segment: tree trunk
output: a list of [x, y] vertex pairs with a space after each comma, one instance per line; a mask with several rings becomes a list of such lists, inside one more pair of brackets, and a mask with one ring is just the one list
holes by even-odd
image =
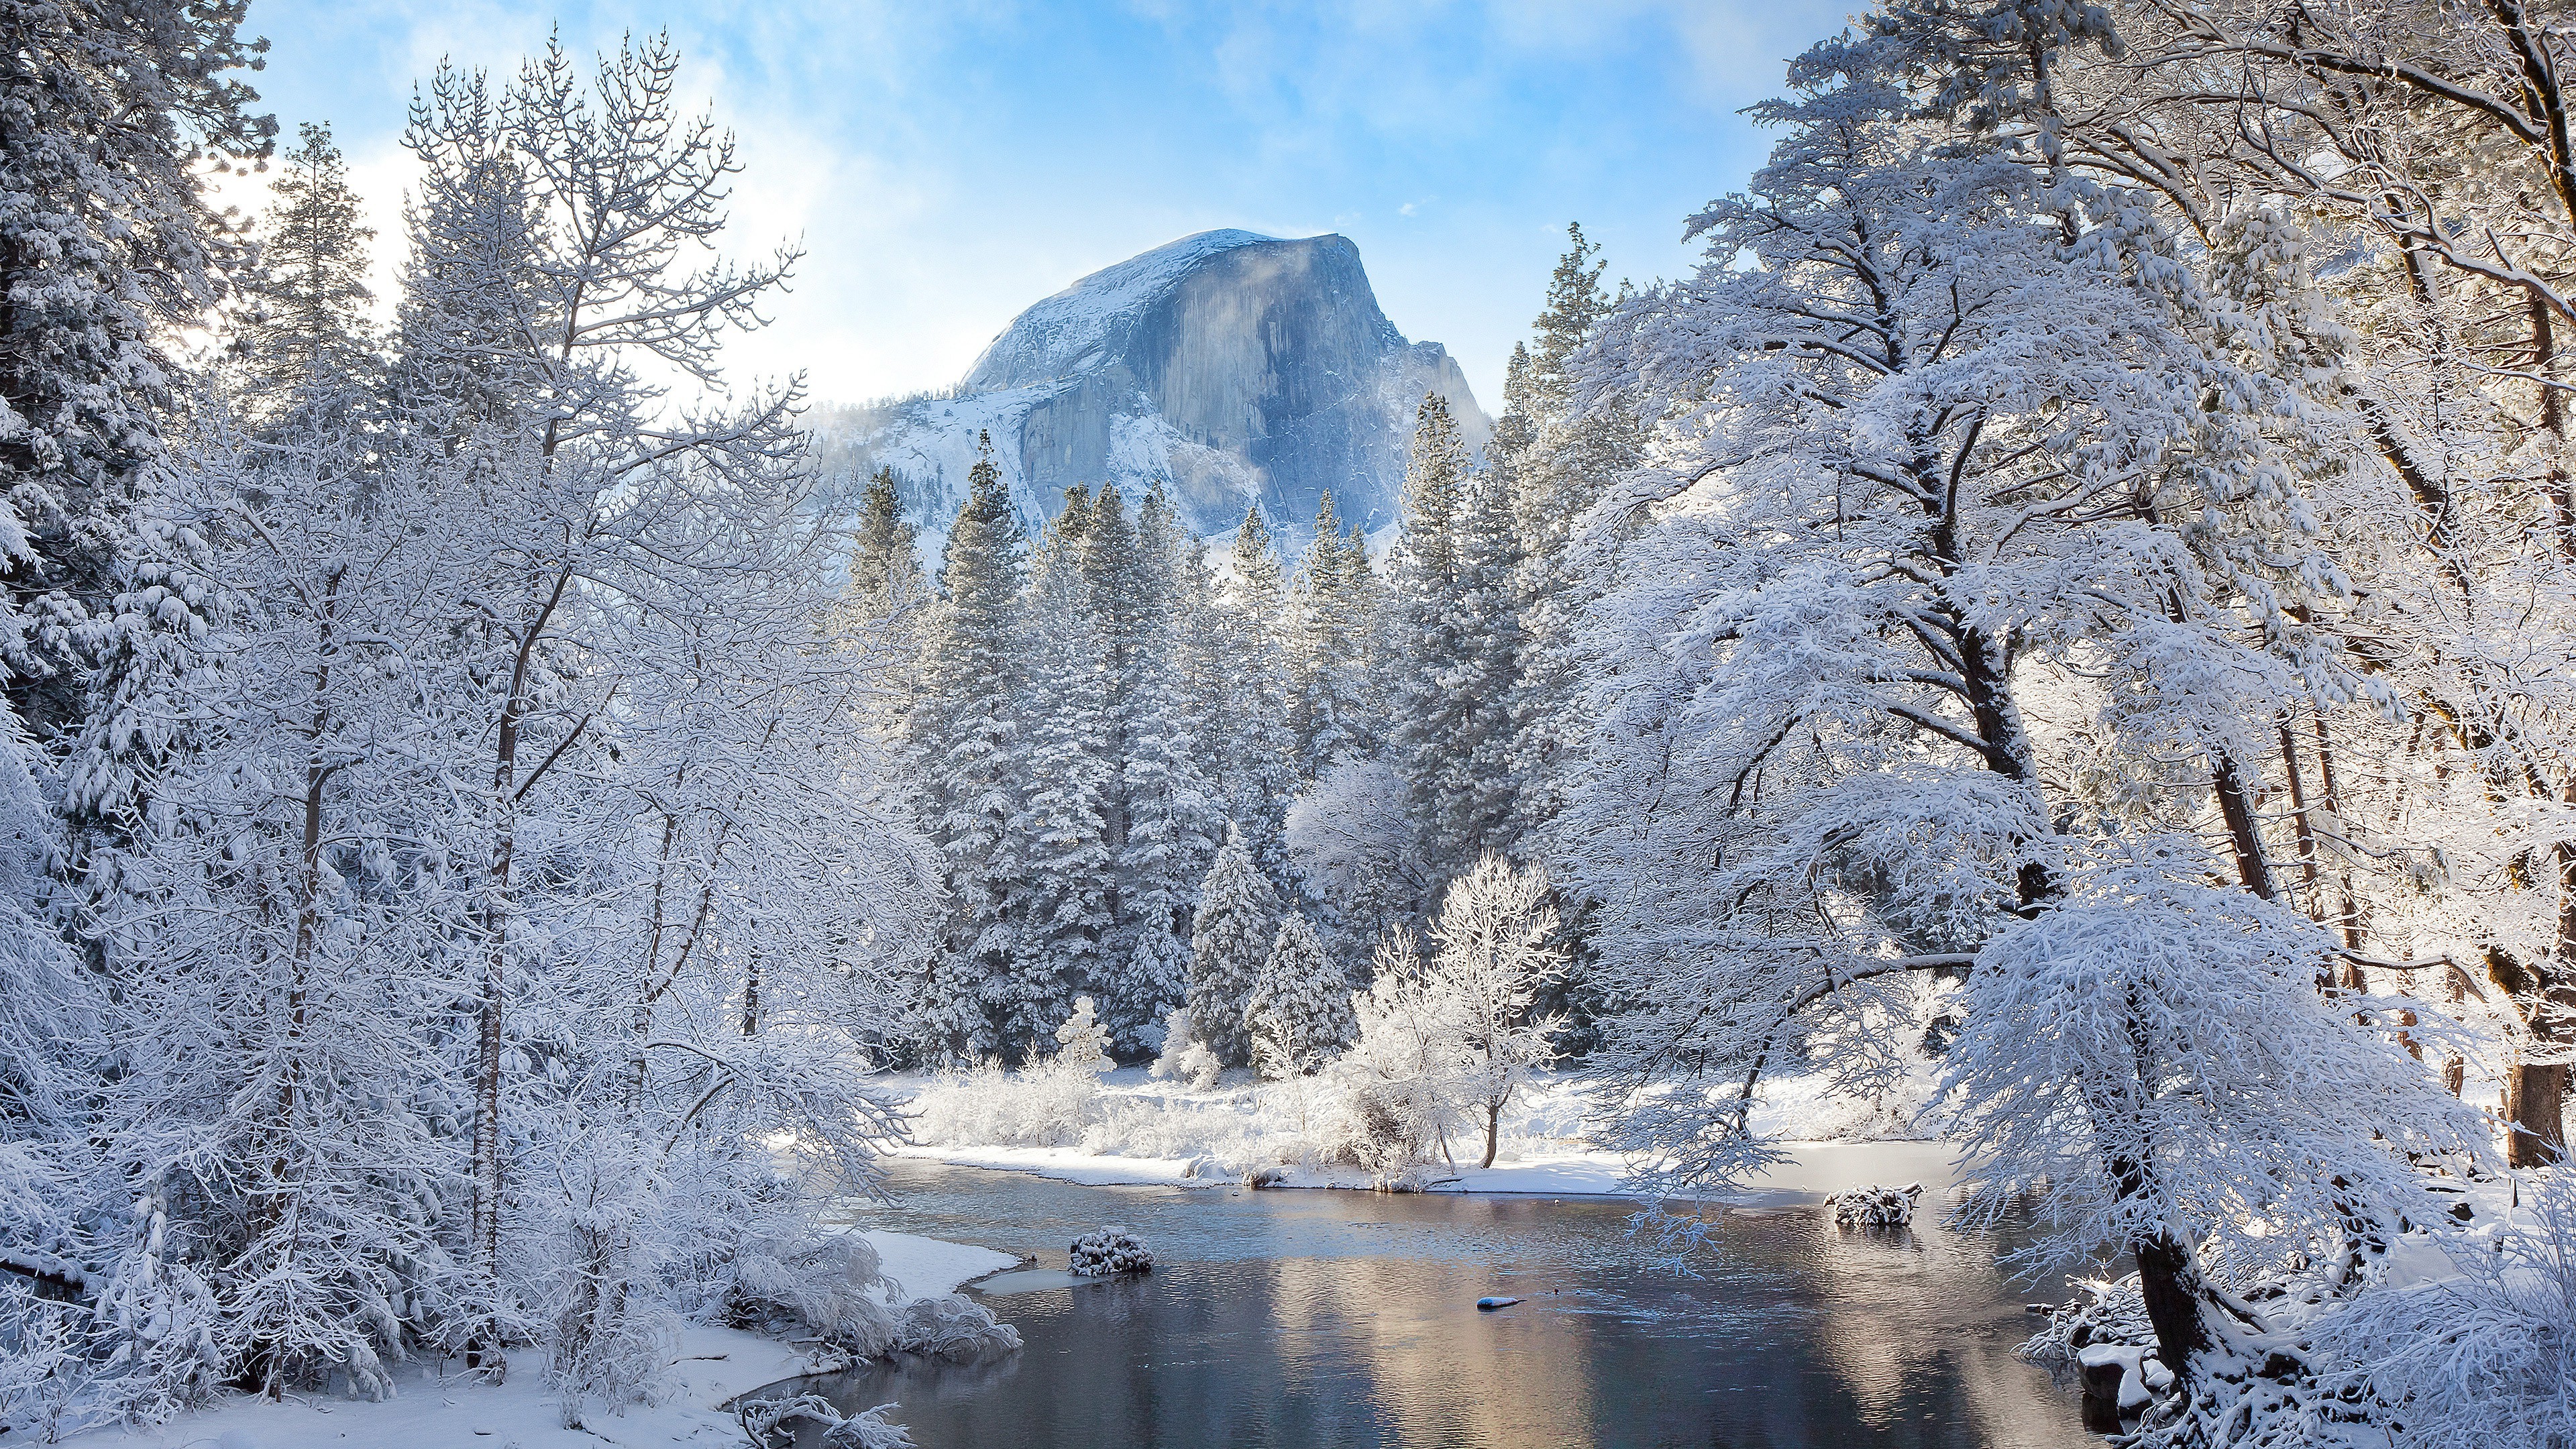
[[2136, 1247], [2144, 1305], [2157, 1336], [2159, 1357], [2178, 1378], [2186, 1374], [2195, 1358], [2211, 1345], [2202, 1312], [2203, 1288], [2188, 1252], [2167, 1233], [2161, 1233]]
[[2524, 1168], [2548, 1166], [2564, 1159], [2567, 1151], [2562, 1107], [2570, 1069], [2562, 1064], [2540, 1065], [2516, 1063], [2505, 1072], [2503, 1112], [2508, 1128], [2507, 1161], [2510, 1166]]
[[1484, 1152], [1480, 1167], [1490, 1169], [1496, 1160], [1498, 1147], [1499, 1116], [1502, 1105], [1500, 1101], [1488, 1101]]

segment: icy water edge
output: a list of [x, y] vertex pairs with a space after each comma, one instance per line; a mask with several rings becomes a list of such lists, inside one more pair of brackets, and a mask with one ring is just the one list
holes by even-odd
[[[1730, 1214], [1725, 1251], [1689, 1279], [1642, 1263], [1625, 1202], [1592, 1199], [1099, 1187], [913, 1161], [895, 1167], [892, 1204], [868, 1207], [867, 1224], [1035, 1255], [1041, 1268], [1061, 1268], [1073, 1236], [1112, 1223], [1143, 1235], [1158, 1259], [1151, 1275], [986, 1298], [1026, 1339], [1023, 1351], [995, 1365], [953, 1367], [908, 1360], [820, 1382], [850, 1412], [892, 1400], [921, 1449], [1146, 1446], [1720, 1446], [1731, 1449], [1856, 1445], [1935, 1449], [2034, 1449], [2085, 1444], [2073, 1390], [2012, 1354], [2034, 1325], [2022, 1306], [2054, 1295], [2015, 1288], [1993, 1267], [1998, 1243], [1925, 1224], [1896, 1234], [1843, 1234], [1815, 1207]], [[1486, 1314], [1473, 1306], [1483, 1294], [1520, 1295], [1521, 1304]]]

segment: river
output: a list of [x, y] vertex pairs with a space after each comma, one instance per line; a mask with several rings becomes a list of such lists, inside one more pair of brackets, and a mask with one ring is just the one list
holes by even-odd
[[[1925, 1224], [1895, 1233], [1841, 1233], [1814, 1207], [1729, 1213], [1722, 1250], [1687, 1277], [1643, 1262], [1624, 1202], [1603, 1199], [1091, 1187], [909, 1160], [894, 1167], [891, 1204], [866, 1209], [868, 1224], [1037, 1255], [1042, 1269], [1060, 1269], [1074, 1235], [1113, 1223], [1141, 1235], [1158, 1259], [1149, 1276], [1066, 1285], [1055, 1273], [1003, 1276], [985, 1300], [1024, 1334], [1025, 1349], [996, 1365], [956, 1367], [906, 1361], [829, 1380], [828, 1393], [850, 1411], [891, 1400], [922, 1449], [1219, 1445], [1592, 1446], [1906, 1446], [2011, 1449], [2085, 1445], [2074, 1392], [2012, 1353], [2034, 1325], [2023, 1305], [2052, 1295], [2013, 1288], [1994, 1267], [1998, 1242]], [[1499, 1293], [1523, 1302], [1481, 1313], [1475, 1300]]]

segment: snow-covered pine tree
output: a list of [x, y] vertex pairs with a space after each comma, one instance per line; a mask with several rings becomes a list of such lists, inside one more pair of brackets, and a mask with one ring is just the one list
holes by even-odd
[[969, 1061], [1001, 1050], [1002, 1042], [986, 1003], [987, 980], [1006, 969], [1013, 942], [1006, 912], [1019, 868], [1004, 856], [1004, 835], [1015, 807], [1019, 734], [1013, 652], [1024, 566], [1021, 527], [985, 438], [969, 478], [969, 492], [948, 532], [938, 603], [927, 616], [919, 693], [907, 731], [923, 799], [925, 831], [944, 857], [949, 918], [924, 996], [924, 1035], [934, 1056]]
[[1181, 580], [1188, 549], [1176, 512], [1158, 483], [1139, 507], [1136, 531], [1137, 636], [1133, 656], [1134, 681], [1127, 702], [1124, 750], [1117, 764], [1125, 827], [1116, 864], [1119, 919], [1114, 978], [1103, 998], [1116, 1049], [1132, 1053], [1146, 1047], [1152, 1027], [1188, 999], [1189, 916], [1219, 839], [1219, 806], [1199, 766], [1198, 739], [1210, 722], [1192, 713], [1187, 658], [1188, 603]]
[[1283, 816], [1296, 787], [1295, 739], [1290, 722], [1291, 689], [1284, 635], [1288, 605], [1287, 583], [1269, 529], [1256, 504], [1236, 532], [1217, 606], [1224, 639], [1220, 682], [1222, 689], [1222, 764], [1216, 778], [1224, 792], [1228, 816], [1240, 825], [1258, 864], [1276, 887], [1285, 888], [1289, 880], [1282, 842]]
[[1282, 921], [1249, 995], [1245, 1014], [1252, 1063], [1265, 1078], [1281, 1079], [1314, 1073], [1347, 1046], [1354, 1034], [1350, 983], [1303, 914], [1292, 911]]
[[1110, 976], [1103, 954], [1114, 923], [1112, 901], [1114, 847], [1107, 819], [1118, 774], [1111, 747], [1110, 673], [1108, 658], [1082, 565], [1087, 533], [1095, 526], [1095, 503], [1088, 490], [1076, 486], [1047, 530], [1033, 562], [1016, 644], [1020, 743], [1010, 762], [1017, 802], [1002, 845], [1020, 880], [1009, 905], [1012, 937], [999, 973], [987, 978], [984, 994], [1005, 1056], [1025, 1058], [1065, 1014], [1075, 991]]
[[1059, 1068], [1097, 1075], [1111, 1070], [1114, 1064], [1108, 1050], [1109, 1033], [1096, 1017], [1094, 998], [1084, 995], [1075, 998], [1071, 1014], [1054, 1030], [1053, 1037], [1058, 1045], [1049, 1063]]
[[1226, 1066], [1250, 1064], [1250, 1042], [1244, 1017], [1257, 977], [1276, 935], [1278, 898], [1237, 828], [1230, 827], [1202, 885], [1194, 918], [1187, 1004], [1196, 1033]]
[[134, 524], [126, 511], [159, 453], [176, 369], [161, 347], [173, 328], [194, 323], [219, 300], [241, 255], [230, 225], [204, 199], [210, 174], [270, 155], [275, 120], [245, 111], [259, 97], [234, 74], [255, 64], [256, 45], [241, 39], [242, 3], [129, 2], [12, 8], [0, 13], [0, 36], [11, 59], [0, 76], [0, 295], [13, 299], [0, 313], [0, 542], [6, 592], [0, 646], [12, 707], [41, 733], [72, 728], [81, 711], [76, 635], [114, 589], [113, 571]]
[[844, 651], [865, 659], [873, 677], [882, 680], [882, 696], [869, 702], [868, 726], [881, 741], [900, 742], [918, 690], [922, 639], [935, 595], [921, 566], [915, 529], [905, 519], [896, 481], [891, 469], [879, 468], [861, 490], [848, 548], [848, 582], [835, 613], [834, 633]]
[[1521, 642], [1516, 603], [1516, 553], [1509, 495], [1493, 470], [1471, 471], [1465, 447], [1445, 401], [1434, 392], [1420, 406], [1405, 486], [1405, 516], [1392, 574], [1403, 650], [1395, 693], [1391, 751], [1406, 783], [1422, 860], [1435, 880], [1464, 870], [1483, 848], [1508, 848], [1514, 790], [1513, 713]]
[[1525, 638], [1513, 684], [1514, 819], [1507, 833], [1514, 841], [1539, 842], [1562, 805], [1562, 787], [1580, 744], [1581, 713], [1574, 633], [1583, 607], [1604, 587], [1609, 550], [1573, 548], [1583, 519], [1607, 484], [1639, 462], [1640, 443], [1631, 412], [1619, 395], [1587, 396], [1574, 368], [1579, 351], [1596, 340], [1613, 304], [1600, 282], [1606, 264], [1577, 224], [1568, 227], [1569, 245], [1551, 276], [1544, 305], [1533, 325], [1534, 349], [1517, 347], [1505, 389], [1505, 411], [1487, 455], [1511, 497], [1520, 554], [1515, 615]]
[[277, 199], [254, 232], [256, 262], [239, 276], [231, 350], [241, 379], [242, 409], [256, 418], [270, 416], [298, 402], [297, 394], [315, 378], [365, 382], [371, 370], [372, 293], [367, 283], [371, 231], [361, 220], [360, 199], [348, 184], [346, 163], [327, 124], [306, 123], [299, 127], [299, 144], [286, 154], [272, 189]]
[[1363, 538], [1354, 530], [1346, 535], [1328, 489], [1319, 503], [1314, 539], [1291, 584], [1287, 635], [1291, 680], [1290, 722], [1300, 780], [1310, 785], [1318, 773], [1339, 759], [1370, 756], [1379, 746], [1383, 731], [1374, 668], [1377, 590]]

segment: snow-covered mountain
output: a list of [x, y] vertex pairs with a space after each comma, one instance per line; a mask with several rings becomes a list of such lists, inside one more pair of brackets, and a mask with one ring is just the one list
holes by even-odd
[[1288, 240], [1222, 229], [1184, 238], [1093, 274], [1024, 310], [982, 353], [953, 394], [836, 410], [818, 421], [828, 463], [848, 477], [889, 465], [901, 479], [908, 512], [929, 540], [942, 533], [963, 497], [979, 433], [988, 431], [1023, 520], [1033, 527], [1060, 507], [1067, 486], [1113, 481], [1132, 498], [1157, 479], [1166, 481], [1190, 528], [1209, 538], [1231, 533], [1253, 502], [1293, 540], [1305, 537], [1322, 491], [1332, 489], [1342, 518], [1378, 529], [1394, 520], [1414, 410], [1428, 389], [1446, 396], [1472, 444], [1491, 432], [1457, 364], [1437, 342], [1410, 343], [1381, 312], [1352, 241], [1335, 234]]

